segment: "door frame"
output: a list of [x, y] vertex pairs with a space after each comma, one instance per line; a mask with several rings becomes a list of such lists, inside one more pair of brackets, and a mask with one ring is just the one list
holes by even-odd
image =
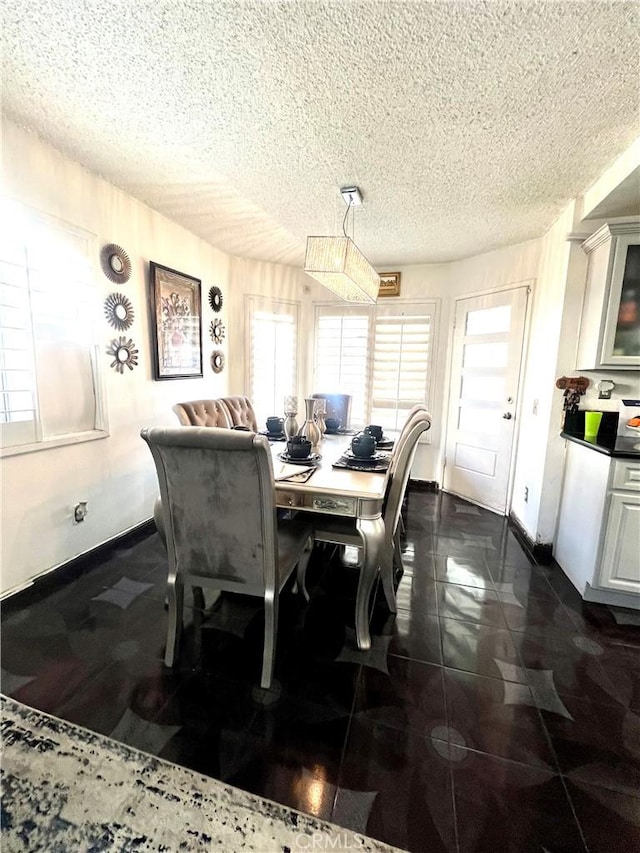
[[[447, 351], [446, 378], [443, 410], [444, 424], [441, 448], [439, 480], [444, 484], [444, 475], [446, 464], [446, 455], [449, 432], [449, 412], [451, 395], [455, 328], [456, 307], [458, 302], [474, 298], [493, 295], [522, 288], [527, 288], [521, 355], [517, 384], [517, 392], [514, 408], [514, 414], [517, 424], [514, 434], [509, 462], [509, 470], [504, 517], [509, 517], [512, 503], [515, 477], [515, 461], [517, 457], [520, 434], [520, 419], [522, 412], [522, 393], [526, 374], [525, 370], [528, 356], [533, 300], [535, 296], [535, 277], [504, 284], [497, 287], [473, 291], [455, 296], [450, 304], [450, 312]], [[496, 510], [489, 507], [484, 508], [497, 514]]]

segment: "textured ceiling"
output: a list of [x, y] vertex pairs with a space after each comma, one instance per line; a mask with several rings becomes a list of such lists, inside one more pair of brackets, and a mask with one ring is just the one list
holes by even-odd
[[584, 191], [640, 133], [638, 2], [535, 2], [420, 2], [348, 0], [292, 0], [288, 2], [206, 2], [195, 0], [3, 0], [3, 110], [15, 121], [34, 130], [71, 157], [230, 254], [302, 265], [306, 235], [340, 232], [345, 209], [338, 187], [359, 184], [366, 204], [348, 224], [348, 232], [378, 268], [455, 259], [543, 234], [568, 200]]

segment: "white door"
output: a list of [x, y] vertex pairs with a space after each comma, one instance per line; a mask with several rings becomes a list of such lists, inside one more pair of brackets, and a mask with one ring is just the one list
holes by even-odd
[[456, 306], [444, 479], [444, 489], [502, 514], [506, 512], [515, 425], [516, 406], [522, 354], [528, 287], [520, 287], [512, 290], [457, 301]]

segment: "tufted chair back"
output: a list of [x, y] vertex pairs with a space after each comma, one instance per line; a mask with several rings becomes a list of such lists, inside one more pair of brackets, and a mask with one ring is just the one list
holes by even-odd
[[220, 398], [217, 402], [222, 404], [226, 408], [230, 427], [239, 426], [244, 426], [248, 427], [254, 432], [258, 431], [256, 416], [252, 404], [248, 397], [244, 396], [232, 396], [234, 397]]
[[173, 410], [176, 414], [181, 424], [185, 426], [200, 426], [230, 428], [232, 424], [226, 406], [218, 400], [198, 400], [180, 403], [173, 406]]

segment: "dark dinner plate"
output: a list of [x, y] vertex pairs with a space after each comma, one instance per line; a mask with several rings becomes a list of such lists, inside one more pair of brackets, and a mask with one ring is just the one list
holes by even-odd
[[284, 462], [292, 464], [296, 464], [305, 465], [314, 464], [320, 461], [322, 457], [320, 454], [312, 452], [305, 458], [292, 458], [286, 450], [278, 454], [278, 458]]
[[359, 463], [376, 463], [388, 460], [389, 456], [386, 452], [375, 451], [371, 456], [365, 457], [358, 456], [348, 449], [344, 452], [344, 456], [349, 459], [357, 461]]

